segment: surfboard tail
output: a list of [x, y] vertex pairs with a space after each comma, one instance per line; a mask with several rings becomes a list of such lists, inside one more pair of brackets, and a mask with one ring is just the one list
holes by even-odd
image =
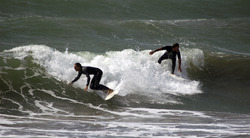
[[111, 93], [106, 96], [105, 100], [109, 100], [110, 99], [116, 94], [115, 91]]

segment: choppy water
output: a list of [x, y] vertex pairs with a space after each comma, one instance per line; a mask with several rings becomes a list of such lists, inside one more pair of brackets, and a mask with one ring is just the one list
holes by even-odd
[[[248, 137], [250, 133], [250, 101], [250, 70], [250, 50], [249, 43], [250, 27], [249, 8], [250, 4], [247, 0], [239, 1], [230, 0], [226, 1], [187, 1], [183, 0], [177, 1], [164, 0], [150, 1], [141, 0], [133, 1], [115, 1], [111, 0], [101, 1], [94, 0], [84, 1], [75, 0], [35, 1], [1, 0], [0, 7], [0, 137], [143, 137]], [[104, 73], [101, 83], [120, 91], [115, 97], [108, 101], [104, 101], [93, 91], [83, 92], [87, 78], [83, 77], [71, 87], [67, 85], [77, 74], [72, 67], [76, 61], [86, 65], [102, 68]], [[170, 74], [171, 62], [165, 60], [161, 66], [156, 62], [163, 52], [156, 53], [152, 56], [148, 55], [149, 51], [176, 42], [180, 43], [183, 70], [181, 74], [176, 70], [176, 77]]]

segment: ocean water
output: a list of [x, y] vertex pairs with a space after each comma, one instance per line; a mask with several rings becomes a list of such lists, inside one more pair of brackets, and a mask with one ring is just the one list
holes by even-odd
[[[250, 137], [250, 23], [250, 1], [246, 0], [188, 0], [99, 0], [37, 0], [33, 1], [25, 0], [0, 0], [0, 137], [86, 137], [210, 137]], [[79, 62], [86, 66], [94, 66], [102, 69], [104, 73], [101, 82], [109, 87], [119, 91], [119, 93], [109, 101], [105, 101], [92, 90], [84, 91], [86, 77], [82, 76], [72, 87], [67, 84], [78, 75], [73, 68], [75, 62]], [[151, 56], [148, 54], [152, 50], [167, 45], [171, 45], [179, 42], [182, 59], [182, 73], [175, 71], [175, 76], [171, 75], [171, 61], [165, 60], [160, 66], [157, 61], [164, 51], [158, 52]]]

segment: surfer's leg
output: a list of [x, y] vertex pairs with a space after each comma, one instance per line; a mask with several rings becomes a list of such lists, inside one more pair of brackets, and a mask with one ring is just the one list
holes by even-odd
[[95, 84], [96, 76], [94, 76], [91, 81], [90, 86], [90, 88], [95, 90]]
[[159, 58], [158, 63], [161, 64], [162, 60], [168, 59], [168, 54], [166, 53], [164, 54]]
[[101, 90], [105, 91], [109, 90], [109, 88], [101, 84], [99, 84], [102, 77], [102, 73], [103, 74], [101, 70], [99, 70], [94, 76], [91, 82], [90, 88], [96, 90]]
[[97, 79], [95, 80], [97, 80], [95, 84], [97, 90], [103, 90], [104, 92], [109, 94], [113, 92], [113, 90], [105, 86], [106, 85], [99, 84], [102, 77], [103, 72], [101, 70], [97, 73], [96, 77]]
[[101, 84], [99, 84], [96, 86], [96, 90], [99, 90], [108, 91], [111, 90], [107, 87]]

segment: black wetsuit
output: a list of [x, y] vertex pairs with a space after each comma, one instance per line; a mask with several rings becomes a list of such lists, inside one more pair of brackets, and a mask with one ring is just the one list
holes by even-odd
[[94, 75], [94, 77], [92, 79], [90, 86], [91, 89], [97, 90], [101, 90], [106, 91], [104, 90], [109, 90], [109, 88], [103, 85], [99, 84], [103, 73], [102, 70], [101, 70], [98, 68], [86, 66], [87, 67], [82, 66], [82, 68], [78, 73], [77, 77], [72, 81], [72, 83], [76, 82], [80, 77], [83, 74], [85, 74], [87, 78], [87, 82], [86, 86], [89, 86], [90, 79], [90, 75]]
[[169, 59], [173, 60], [172, 61], [172, 74], [174, 74], [174, 72], [176, 64], [176, 54], [178, 57], [178, 59], [181, 59], [180, 51], [176, 52], [172, 50], [172, 46], [165, 46], [161, 48], [163, 49], [161, 50], [166, 50], [166, 52], [159, 58], [158, 63], [161, 64], [162, 60]]

